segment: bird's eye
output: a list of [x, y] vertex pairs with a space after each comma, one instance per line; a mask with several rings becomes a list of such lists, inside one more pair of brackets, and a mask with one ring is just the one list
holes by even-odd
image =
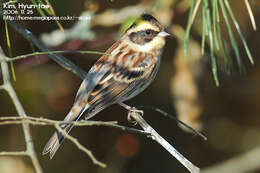
[[151, 35], [152, 33], [152, 31], [148, 29], [148, 30], [145, 31], [146, 35]]

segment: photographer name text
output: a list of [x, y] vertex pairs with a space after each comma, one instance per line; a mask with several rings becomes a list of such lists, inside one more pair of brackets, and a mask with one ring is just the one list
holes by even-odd
[[35, 4], [37, 5], [33, 4], [27, 4], [19, 3], [18, 2], [17, 7], [13, 4], [3, 3], [3, 8], [6, 9], [16, 9], [16, 8], [25, 10], [28, 9], [34, 9], [39, 8], [44, 9], [49, 8], [51, 7], [47, 4]]

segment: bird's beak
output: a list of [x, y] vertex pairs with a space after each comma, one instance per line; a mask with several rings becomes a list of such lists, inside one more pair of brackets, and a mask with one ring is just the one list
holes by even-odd
[[166, 37], [170, 35], [170, 34], [164, 31], [160, 31], [162, 32], [159, 32], [158, 36], [162, 37]]

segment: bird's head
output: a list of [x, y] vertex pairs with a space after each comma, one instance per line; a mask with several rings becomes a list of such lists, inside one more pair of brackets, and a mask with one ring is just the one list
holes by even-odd
[[126, 30], [126, 34], [129, 44], [138, 49], [141, 51], [143, 51], [147, 52], [156, 49], [160, 49], [164, 46], [165, 42], [165, 37], [169, 35], [171, 35], [164, 31], [164, 29], [160, 23], [151, 15], [149, 14], [143, 14]]

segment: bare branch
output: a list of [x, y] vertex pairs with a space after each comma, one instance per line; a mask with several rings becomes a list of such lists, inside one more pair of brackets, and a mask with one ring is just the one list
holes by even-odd
[[131, 111], [131, 117], [143, 128], [145, 132], [150, 133], [149, 137], [150, 137], [162, 146], [173, 156], [181, 163], [192, 173], [199, 173], [200, 171], [200, 169], [194, 165], [188, 160], [180, 153], [171, 145], [163, 138], [147, 123], [138, 113], [133, 111], [132, 113]]
[[[17, 112], [20, 117], [25, 117], [27, 116], [18, 98], [12, 85], [10, 81], [10, 76], [7, 62], [4, 61], [5, 57], [5, 55], [1, 47], [0, 48], [0, 57], [1, 67], [3, 78], [4, 84], [4, 89], [7, 91], [13, 102]], [[22, 125], [25, 138], [26, 146], [26, 151], [30, 157], [32, 161], [34, 167], [37, 173], [42, 173], [42, 169], [40, 165], [35, 151], [33, 141], [30, 132], [30, 128], [28, 124], [27, 123], [23, 123]]]
[[[104, 125], [112, 125], [117, 124], [117, 121], [103, 122], [105, 121], [77, 121], [79, 122], [71, 121], [73, 122], [61, 121], [53, 120], [45, 118], [29, 117], [31, 116], [23, 117], [11, 116], [8, 116], [4, 117], [0, 117], [0, 121], [3, 121], [1, 122], [0, 123], [1, 125], [6, 124], [16, 124], [16, 121], [17, 122], [21, 124], [21, 122], [24, 122], [29, 123], [33, 125], [54, 125], [59, 124], [57, 125], [66, 124], [72, 124], [75, 126], [88, 126], [97, 125], [95, 126]], [[14, 121], [15, 123], [13, 123]]]

